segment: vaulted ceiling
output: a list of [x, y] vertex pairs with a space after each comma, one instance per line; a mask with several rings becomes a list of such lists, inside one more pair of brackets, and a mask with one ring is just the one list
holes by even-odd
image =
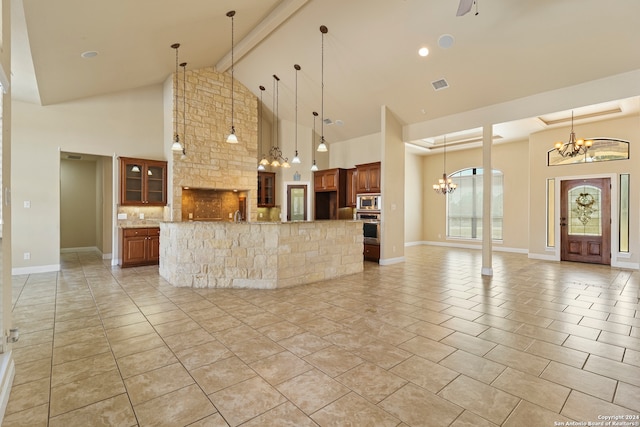
[[[385, 104], [404, 124], [411, 125], [640, 69], [640, 2], [636, 0], [478, 0], [467, 15], [455, 16], [459, 0], [190, 0], [181, 2], [168, 0], [14, 0], [12, 15], [13, 98], [48, 105], [164, 82], [176, 67], [172, 43], [181, 42], [179, 53], [188, 69], [215, 66], [221, 71], [230, 71], [231, 21], [225, 13], [234, 9], [235, 77], [258, 96], [260, 84], [267, 88], [265, 103], [271, 105], [273, 74], [279, 75], [279, 117], [294, 121], [295, 63], [300, 65], [298, 89], [299, 122], [311, 127], [313, 111], [321, 111], [322, 24], [330, 30], [324, 37], [324, 116], [334, 122], [326, 131], [329, 143], [380, 132], [380, 107]], [[638, 102], [620, 101], [622, 115], [638, 111]], [[435, 91], [432, 82], [445, 78], [449, 88]], [[442, 35], [450, 35], [451, 47], [438, 45]], [[424, 58], [417, 54], [420, 47], [427, 47], [431, 53]], [[82, 52], [97, 51], [97, 56], [85, 59]]]

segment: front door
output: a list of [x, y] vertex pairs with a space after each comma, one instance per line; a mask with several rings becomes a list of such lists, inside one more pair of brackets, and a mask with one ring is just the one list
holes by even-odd
[[610, 229], [611, 225], [610, 214], [610, 178], [595, 178], [591, 179], [570, 180], [561, 182], [561, 260], [610, 265], [610, 250]]
[[287, 185], [287, 221], [307, 221], [307, 199], [306, 192], [307, 188], [306, 185]]

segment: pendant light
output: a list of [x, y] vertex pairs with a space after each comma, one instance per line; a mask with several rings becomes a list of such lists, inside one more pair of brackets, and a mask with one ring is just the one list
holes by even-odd
[[313, 163], [311, 169], [312, 172], [318, 171], [318, 166], [316, 165], [315, 154], [315, 146], [316, 126], [316, 119], [318, 115], [318, 113], [314, 111], [313, 114], [314, 118], [313, 120], [314, 126], [313, 128], [312, 143]]
[[446, 134], [444, 137], [443, 149], [444, 147], [443, 160], [443, 171], [442, 178], [438, 180], [438, 183], [433, 185], [433, 188], [436, 193], [445, 195], [453, 192], [457, 188], [457, 184], [453, 183], [451, 178], [447, 178], [446, 171]]
[[[263, 95], [265, 87], [261, 85], [259, 86], [260, 92], [260, 99], [259, 120], [259, 149], [263, 151], [263, 117], [264, 113], [263, 112], [264, 108], [263, 99]], [[262, 158], [258, 166], [258, 171], [264, 171], [266, 165], [269, 165], [269, 162], [264, 154], [263, 154]]]
[[183, 73], [183, 93], [182, 91], [183, 99], [183, 144], [181, 160], [185, 160], [187, 156], [186, 151], [186, 68], [187, 62], [182, 62], [184, 63], [180, 63], [180, 67], [182, 67]]
[[231, 18], [231, 99], [231, 131], [226, 140], [227, 143], [238, 143], [237, 137], [235, 133], [234, 120], [234, 21], [235, 11], [234, 10], [227, 12], [226, 16]]
[[325, 142], [324, 133], [324, 35], [328, 32], [328, 28], [325, 25], [320, 26], [320, 31], [322, 35], [321, 62], [321, 134], [320, 143], [317, 149], [318, 152], [327, 152], [327, 146]]
[[180, 45], [179, 43], [175, 43], [170, 46], [175, 50], [175, 63], [174, 86], [174, 127], [175, 129], [173, 142], [171, 147], [172, 151], [182, 151], [183, 148], [180, 142], [178, 131], [178, 66], [179, 68], [178, 51]]
[[301, 161], [298, 155], [298, 73], [301, 69], [300, 65], [296, 64], [295, 63], [294, 68], [296, 70], [295, 75], [295, 155], [293, 158], [291, 163], [300, 165]]

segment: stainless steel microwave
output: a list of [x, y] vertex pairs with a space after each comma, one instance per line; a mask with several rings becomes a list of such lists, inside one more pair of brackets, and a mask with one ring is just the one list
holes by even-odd
[[356, 209], [360, 211], [380, 211], [382, 205], [381, 198], [381, 194], [374, 194], [369, 193], [365, 194], [357, 194], [356, 199]]

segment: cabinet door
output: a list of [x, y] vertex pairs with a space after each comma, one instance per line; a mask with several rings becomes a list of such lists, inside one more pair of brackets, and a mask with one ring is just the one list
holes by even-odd
[[143, 204], [144, 199], [143, 190], [143, 182], [144, 162], [134, 159], [127, 159], [121, 161], [121, 204]]
[[337, 191], [338, 189], [339, 180], [338, 175], [338, 170], [330, 170], [325, 173], [323, 177], [324, 183], [324, 189], [326, 190], [333, 191]]
[[314, 190], [317, 191], [324, 191], [324, 172], [317, 171], [319, 172], [314, 172]]
[[376, 193], [379, 192], [381, 187], [380, 182], [381, 171], [380, 170], [380, 164], [376, 164], [378, 165], [371, 166], [369, 170], [369, 176], [368, 180], [369, 184], [369, 191]]
[[166, 205], [166, 188], [167, 184], [166, 175], [166, 162], [159, 162], [147, 161], [145, 166], [146, 166], [145, 176], [146, 180], [145, 193], [145, 201], [150, 205]]
[[144, 264], [147, 260], [147, 237], [145, 232], [144, 235], [142, 235], [131, 237], [124, 237], [123, 242], [123, 265], [134, 264]]
[[357, 193], [376, 193], [380, 192], [381, 187], [380, 183], [381, 179], [380, 162], [362, 165], [357, 165]]
[[148, 244], [148, 260], [150, 264], [154, 264], [159, 262], [160, 256], [160, 239], [159, 235], [150, 235], [147, 240]]
[[369, 177], [368, 170], [365, 168], [358, 168], [357, 177], [357, 192], [360, 193], [365, 193], [369, 191], [368, 188], [368, 175]]
[[348, 169], [346, 173], [346, 203], [348, 207], [356, 207], [357, 181], [357, 173], [355, 168], [351, 169]]
[[269, 172], [258, 172], [258, 190], [257, 188], [258, 195], [258, 207], [271, 207], [275, 206], [275, 173]]

